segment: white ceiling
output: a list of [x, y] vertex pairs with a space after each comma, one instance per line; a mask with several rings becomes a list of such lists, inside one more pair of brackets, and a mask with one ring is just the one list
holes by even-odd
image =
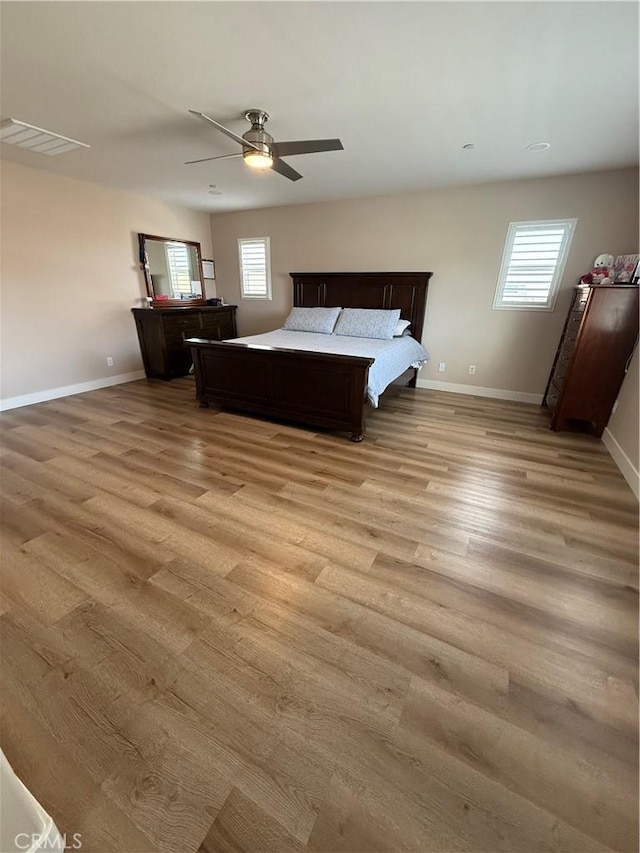
[[[638, 5], [634, 2], [534, 2], [2, 2], [2, 118], [12, 117], [88, 143], [93, 147], [50, 158], [2, 143], [2, 157], [37, 168], [165, 199], [201, 210], [221, 211], [629, 166], [638, 162]], [[289, 162], [305, 176], [295, 184], [272, 172], [254, 173], [239, 158], [185, 167], [185, 160], [237, 151], [237, 144], [187, 113], [189, 108], [206, 112], [241, 134], [250, 127], [241, 115], [249, 107], [263, 108], [272, 115], [267, 128], [277, 140], [341, 137], [346, 151], [291, 157]], [[539, 140], [552, 143], [551, 150], [533, 154], [524, 147]], [[208, 195], [209, 184], [216, 184], [223, 196]], [[475, 143], [475, 150], [461, 150], [464, 143]]]

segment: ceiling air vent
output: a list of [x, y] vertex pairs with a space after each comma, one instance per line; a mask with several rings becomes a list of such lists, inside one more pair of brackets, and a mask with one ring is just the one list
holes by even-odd
[[0, 142], [11, 144], [50, 156], [60, 154], [78, 148], [89, 148], [92, 146], [11, 118], [0, 122]]

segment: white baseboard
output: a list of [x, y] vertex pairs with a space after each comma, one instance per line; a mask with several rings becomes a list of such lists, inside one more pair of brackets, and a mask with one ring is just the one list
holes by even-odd
[[608, 428], [605, 429], [601, 439], [625, 479], [638, 499], [640, 500], [640, 473], [635, 467], [623, 449]]
[[8, 410], [90, 391], [119, 384], [125, 383], [145, 378], [144, 370], [130, 372], [67, 386], [36, 392], [2, 400], [0, 400], [0, 411]]
[[542, 403], [543, 395], [477, 386], [473, 385], [459, 384], [427, 379], [418, 378], [417, 383], [417, 387], [433, 390], [506, 400], [540, 405]]

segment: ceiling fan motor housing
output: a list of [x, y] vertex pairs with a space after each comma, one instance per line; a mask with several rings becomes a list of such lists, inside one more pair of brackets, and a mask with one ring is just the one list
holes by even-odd
[[[246, 111], [245, 115], [246, 119], [252, 123], [251, 129], [243, 134], [243, 138], [259, 148], [263, 153], [267, 154], [271, 153], [270, 147], [274, 142], [273, 136], [264, 130], [264, 124], [269, 119], [269, 115], [264, 111], [256, 109]], [[244, 148], [245, 153], [256, 149]]]

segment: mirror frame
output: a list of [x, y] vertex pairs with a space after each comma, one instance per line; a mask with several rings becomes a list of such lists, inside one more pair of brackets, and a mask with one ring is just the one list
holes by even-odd
[[[195, 241], [158, 236], [138, 232], [139, 248], [139, 259], [144, 275], [148, 296], [152, 298], [152, 303], [155, 307], [178, 306], [185, 307], [195, 305], [201, 305], [206, 303], [205, 284], [203, 274], [201, 244]], [[165, 243], [170, 242], [178, 242], [195, 248], [198, 262], [198, 273], [200, 281], [202, 296], [189, 299], [157, 299], [153, 286], [146, 247], [146, 240], [152, 240]]]

